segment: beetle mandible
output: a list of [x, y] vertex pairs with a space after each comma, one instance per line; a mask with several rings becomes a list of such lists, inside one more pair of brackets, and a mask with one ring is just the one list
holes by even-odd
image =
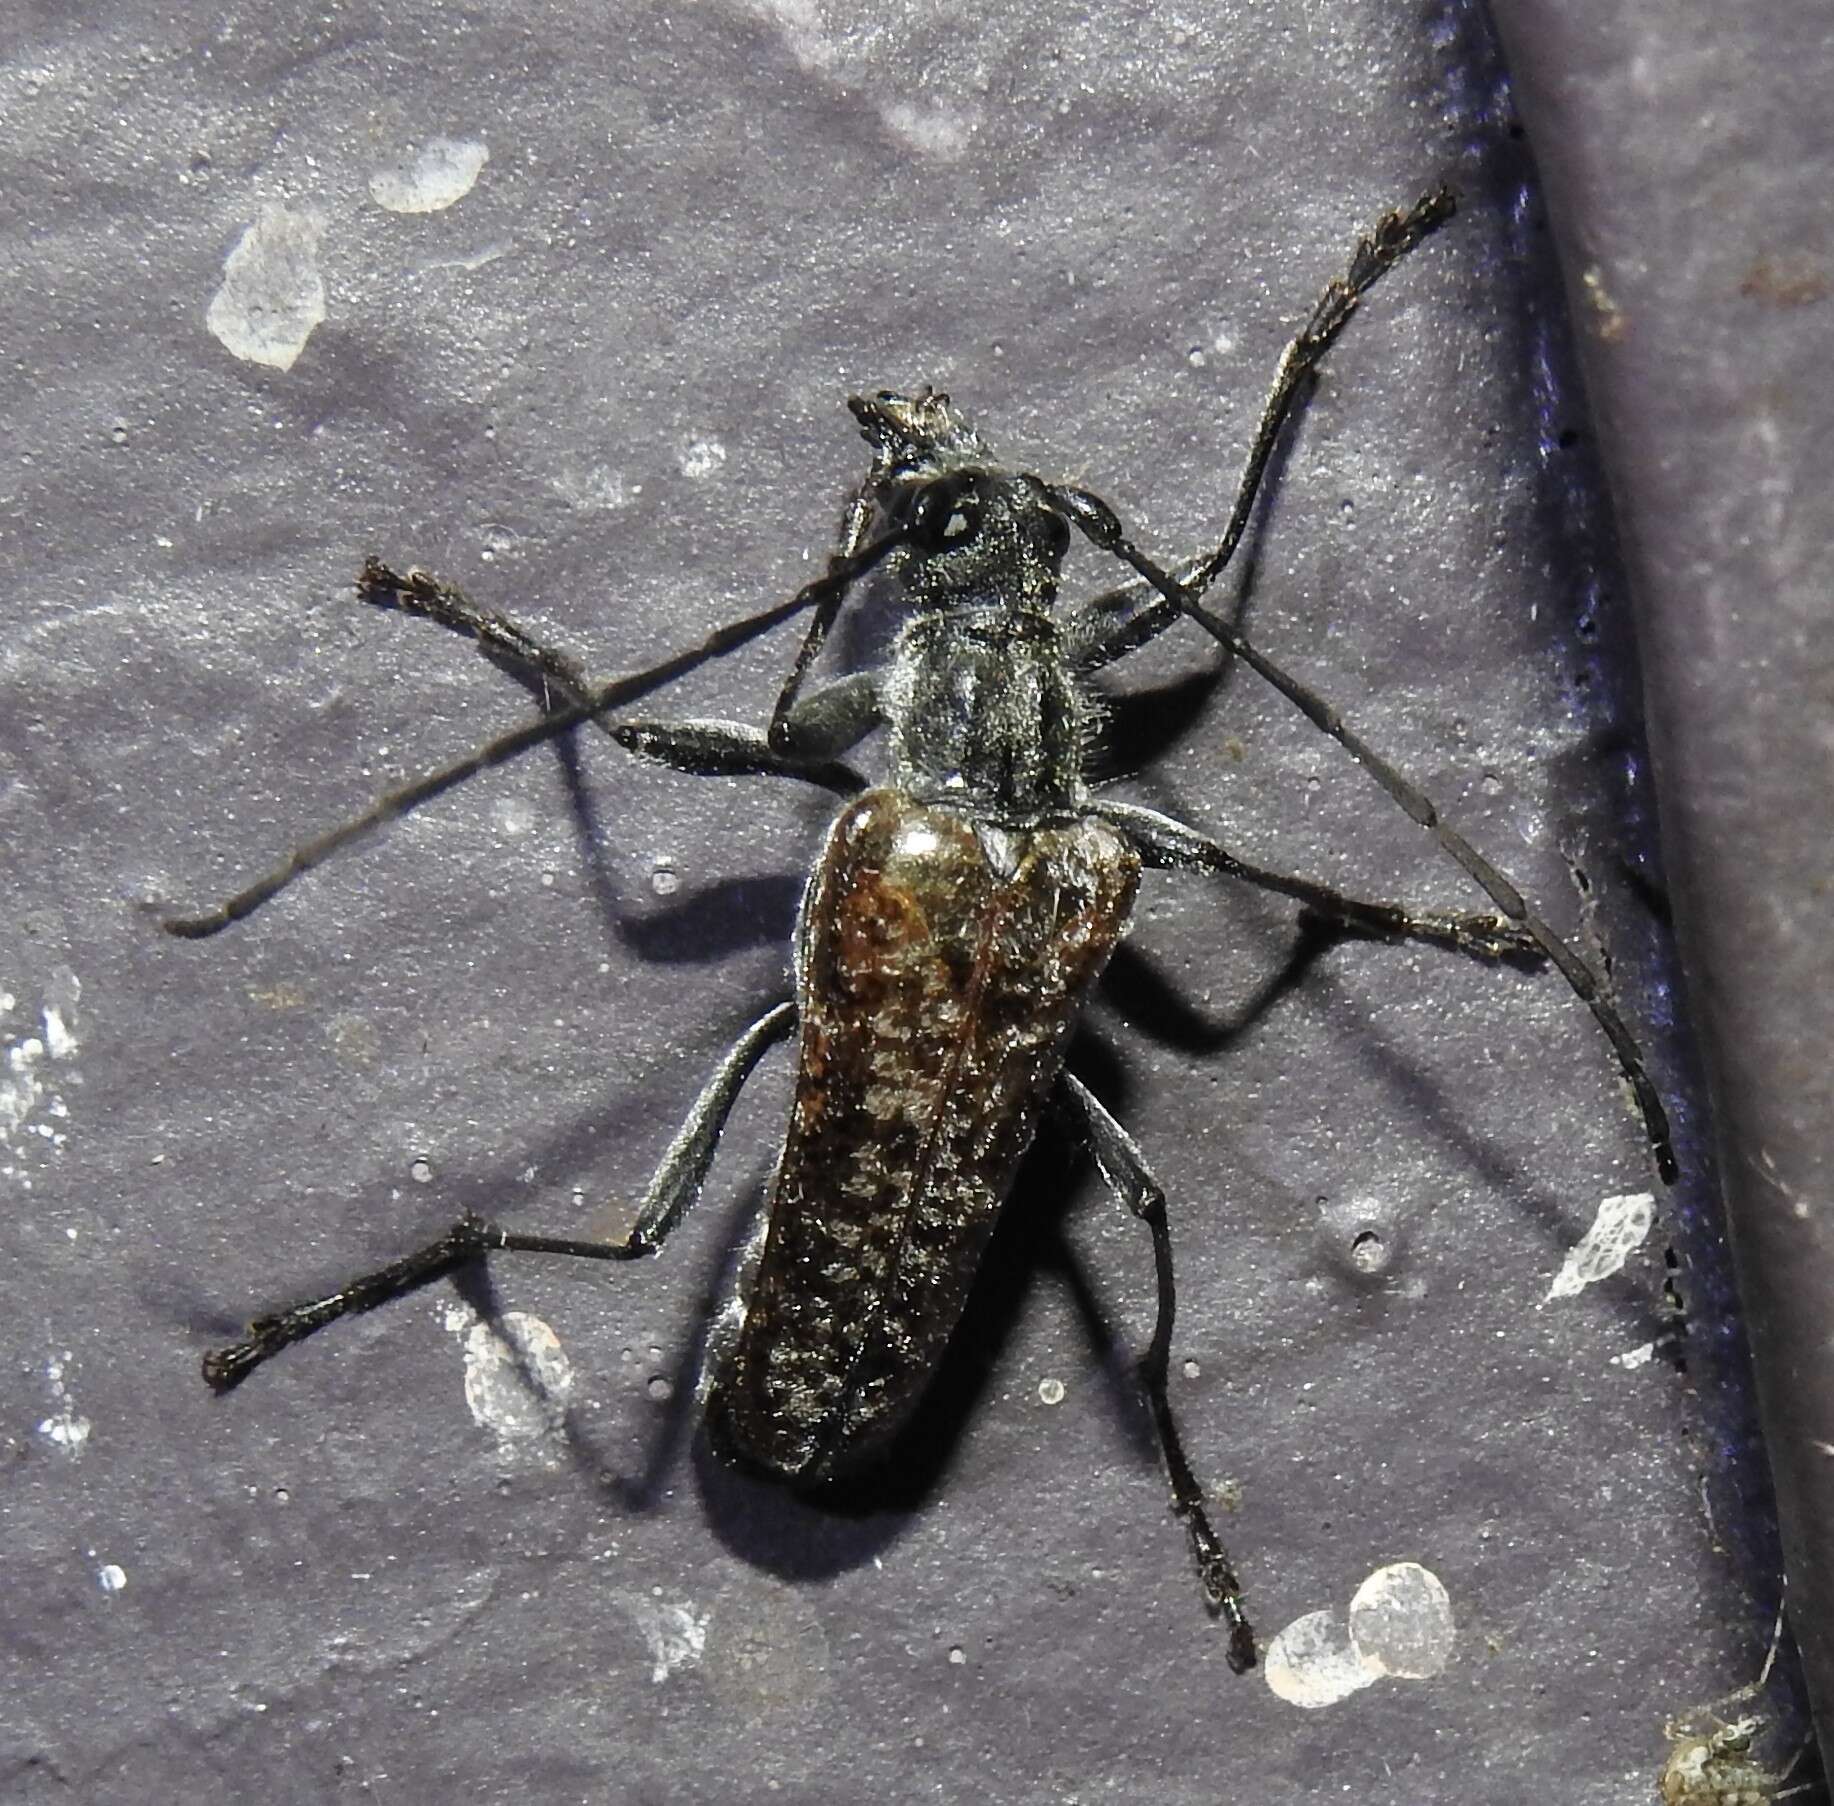
[[[1063, 1064], [1082, 998], [1125, 931], [1143, 866], [1217, 873], [1282, 893], [1342, 932], [1433, 944], [1482, 959], [1553, 963], [1596, 1016], [1636, 1093], [1658, 1169], [1674, 1177], [1666, 1120], [1633, 1041], [1587, 966], [1404, 777], [1200, 599], [1236, 551], [1280, 431], [1364, 292], [1453, 214], [1444, 189], [1378, 221], [1283, 353], [1219, 544], [1171, 574], [1142, 553], [1098, 496], [1004, 467], [944, 394], [881, 392], [849, 403], [873, 455], [826, 571], [794, 599], [637, 678], [594, 689], [568, 659], [429, 576], [368, 564], [359, 587], [367, 599], [435, 619], [566, 700], [543, 719], [383, 798], [212, 911], [162, 923], [188, 939], [224, 929], [363, 832], [560, 733], [593, 721], [627, 750], [685, 773], [788, 776], [846, 794], [811, 873], [794, 935], [794, 998], [766, 1012], [725, 1056], [661, 1161], [624, 1240], [609, 1243], [524, 1233], [468, 1215], [427, 1247], [319, 1298], [253, 1321], [246, 1339], [204, 1357], [205, 1378], [226, 1390], [275, 1353], [344, 1314], [371, 1309], [493, 1251], [625, 1260], [655, 1253], [697, 1197], [738, 1091], [768, 1047], [799, 1036], [794, 1101], [769, 1206], [730, 1312], [710, 1338], [703, 1398], [711, 1436], [722, 1453], [795, 1485], [816, 1485], [870, 1460], [907, 1419], [955, 1326], [1015, 1170], [1047, 1108], [1088, 1148], [1107, 1186], [1150, 1230], [1159, 1304], [1140, 1378], [1209, 1605], [1228, 1625], [1230, 1666], [1252, 1667], [1256, 1648], [1240, 1585], [1181, 1444], [1166, 1389], [1176, 1292], [1164, 1195], [1135, 1141]], [[1498, 912], [1462, 915], [1370, 901], [1248, 864], [1193, 826], [1091, 793], [1085, 759], [1098, 725], [1087, 678], [1187, 617], [1232, 651], [1343, 745], [1487, 892]], [[777, 621], [810, 609], [812, 618], [766, 731], [722, 721], [606, 720], [635, 696]], [[808, 674], [851, 588], [882, 566], [908, 610], [887, 665], [803, 693]], [[1135, 573], [1127, 585], [1076, 605], [1058, 600], [1061, 567], [1076, 533]], [[878, 727], [887, 730], [886, 776], [870, 789], [843, 759]]]

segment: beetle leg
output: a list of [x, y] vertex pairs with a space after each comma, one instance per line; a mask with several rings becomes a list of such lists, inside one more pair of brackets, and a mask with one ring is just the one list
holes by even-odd
[[693, 720], [670, 723], [639, 721], [616, 723], [611, 736], [630, 752], [693, 775], [775, 775], [799, 779], [850, 796], [866, 787], [858, 773], [834, 756], [854, 745], [882, 721], [878, 673], [868, 671], [843, 678], [798, 701], [786, 719], [781, 747], [765, 731], [729, 721]]
[[[847, 766], [827, 762], [865, 736], [881, 719], [876, 675], [868, 672], [848, 676], [799, 701], [785, 722], [783, 749], [772, 749], [764, 732], [726, 722], [688, 721], [675, 726], [652, 722], [616, 722], [597, 714], [592, 723], [626, 749], [693, 775], [779, 775], [798, 778], [850, 795], [865, 785]], [[457, 589], [416, 568], [402, 576], [373, 558], [367, 561], [357, 584], [359, 597], [375, 606], [428, 619], [473, 640], [481, 654], [516, 678], [546, 708], [587, 706], [600, 691], [577, 662], [500, 613], [481, 608]]]
[[1139, 1372], [1172, 1487], [1174, 1511], [1185, 1520], [1209, 1605], [1230, 1625], [1229, 1666], [1239, 1674], [1253, 1667], [1256, 1659], [1254, 1632], [1246, 1615], [1241, 1587], [1224, 1545], [1210, 1522], [1201, 1488], [1185, 1454], [1172, 1411], [1167, 1388], [1170, 1346], [1177, 1311], [1173, 1259], [1164, 1195], [1137, 1143], [1078, 1080], [1065, 1072], [1058, 1082], [1056, 1098], [1076, 1133], [1090, 1151], [1111, 1193], [1148, 1226], [1153, 1242], [1157, 1283], [1157, 1311], [1151, 1344], [1139, 1363]]
[[1298, 900], [1308, 911], [1347, 931], [1385, 940], [1413, 940], [1480, 958], [1542, 964], [1548, 956], [1531, 932], [1499, 914], [1447, 912], [1355, 898], [1312, 880], [1280, 874], [1239, 859], [1209, 837], [1170, 817], [1136, 805], [1101, 800], [1090, 808], [1127, 836], [1148, 864], [1165, 869], [1204, 870], [1235, 878]]
[[[1428, 193], [1409, 210], [1386, 213], [1355, 247], [1343, 275], [1328, 282], [1307, 321], [1284, 348], [1239, 480], [1234, 502], [1219, 545], [1178, 569], [1178, 581], [1195, 598], [1205, 591], [1233, 557], [1251, 517], [1270, 460], [1286, 424], [1307, 394], [1318, 365], [1354, 314], [1362, 295], [1428, 236], [1452, 217], [1455, 203], [1449, 189]], [[1090, 670], [1143, 646], [1183, 616], [1184, 609], [1167, 597], [1125, 585], [1083, 604], [1076, 612], [1081, 648], [1077, 662]]]
[[468, 1212], [444, 1234], [416, 1252], [343, 1284], [332, 1292], [254, 1321], [246, 1340], [205, 1354], [202, 1364], [205, 1379], [220, 1391], [233, 1387], [267, 1359], [340, 1317], [373, 1309], [433, 1281], [489, 1252], [520, 1252], [554, 1254], [597, 1260], [628, 1260], [655, 1253], [698, 1197], [720, 1136], [744, 1082], [765, 1052], [793, 1030], [797, 1006], [786, 1000], [757, 1021], [730, 1050], [707, 1083], [658, 1166], [638, 1210], [634, 1227], [622, 1240], [601, 1242], [510, 1231]]

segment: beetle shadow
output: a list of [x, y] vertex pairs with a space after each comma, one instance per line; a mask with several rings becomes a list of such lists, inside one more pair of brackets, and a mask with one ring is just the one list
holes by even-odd
[[[1143, 951], [1123, 945], [1100, 980], [1102, 999], [1135, 1033], [1187, 1055], [1208, 1056], [1235, 1049], [1265, 1015], [1302, 987], [1318, 1007], [1330, 1012], [1342, 1005], [1341, 976], [1330, 957], [1341, 945], [1383, 940], [1300, 910], [1295, 937], [1283, 961], [1242, 1008], [1224, 1015], [1202, 1008]], [[1570, 1199], [1537, 1182], [1534, 1174], [1502, 1154], [1481, 1123], [1474, 1125], [1433, 1078], [1366, 1019], [1346, 1017], [1334, 1031], [1334, 1040], [1356, 1043], [1363, 1071], [1379, 1076], [1395, 1100], [1394, 1117], [1425, 1127], [1463, 1166], [1486, 1194], [1510, 1199], [1553, 1249], [1564, 1253], [1577, 1235]], [[1599, 1296], [1609, 1299], [1627, 1334], [1651, 1344], [1674, 1338], [1678, 1327], [1675, 1305], [1633, 1263], [1590, 1283]], [[1532, 962], [1508, 959], [1486, 963], [1532, 973]], [[1379, 1308], [1387, 1290], [1366, 1291], [1363, 1309]]]
[[1209, 1055], [1227, 1051], [1249, 1035], [1260, 1020], [1306, 982], [1320, 960], [1343, 941], [1357, 937], [1336, 925], [1302, 911], [1297, 919], [1295, 936], [1284, 959], [1242, 1006], [1225, 1015], [1203, 1009], [1142, 950], [1123, 942], [1098, 982], [1102, 998], [1120, 1019], [1155, 1043], [1192, 1055]]
[[1144, 1465], [1154, 1460], [1150, 1418], [1094, 1285], [1063, 1235], [1062, 1219], [1070, 1199], [1083, 1193], [1092, 1164], [1047, 1124], [1028, 1155], [984, 1255], [961, 1320], [912, 1417], [872, 1462], [816, 1489], [791, 1489], [777, 1479], [727, 1464], [715, 1451], [703, 1426], [694, 1436], [691, 1456], [696, 1485], [709, 1526], [722, 1544], [740, 1559], [786, 1580], [817, 1580], [863, 1565], [899, 1539], [909, 1522], [944, 1485], [1038, 1279], [1053, 1273], [1063, 1278], [1100, 1368], [1111, 1377], [1115, 1401]]

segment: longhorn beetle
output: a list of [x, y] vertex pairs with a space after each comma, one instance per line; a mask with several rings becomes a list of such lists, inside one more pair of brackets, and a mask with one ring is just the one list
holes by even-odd
[[[1283, 894], [1345, 933], [1432, 944], [1482, 959], [1553, 963], [1598, 1020], [1634, 1089], [1663, 1178], [1675, 1175], [1664, 1112], [1632, 1039], [1587, 966], [1403, 776], [1201, 601], [1239, 545], [1277, 439], [1322, 358], [1371, 286], [1454, 213], [1443, 189], [1379, 221], [1284, 350], [1219, 544], [1172, 573], [1142, 553], [1099, 496], [1002, 466], [944, 394], [883, 392], [849, 402], [872, 456], [825, 571], [791, 600], [638, 677], [593, 689], [568, 659], [421, 572], [399, 577], [372, 559], [359, 584], [365, 598], [439, 621], [567, 701], [460, 762], [396, 790], [209, 913], [163, 920], [180, 937], [208, 936], [240, 919], [351, 840], [482, 771], [589, 721], [638, 756], [690, 774], [797, 778], [847, 796], [811, 871], [794, 937], [794, 997], [763, 1014], [720, 1063], [666, 1152], [623, 1241], [599, 1242], [513, 1231], [469, 1214], [425, 1248], [320, 1297], [253, 1321], [247, 1339], [203, 1358], [207, 1381], [226, 1390], [288, 1344], [497, 1251], [623, 1261], [656, 1252], [696, 1199], [737, 1092], [768, 1047], [796, 1032], [800, 1047], [793, 1103], [771, 1201], [741, 1276], [737, 1304], [711, 1335], [703, 1395], [710, 1436], [722, 1453], [797, 1486], [816, 1486], [878, 1453], [911, 1412], [955, 1326], [1013, 1175], [1048, 1105], [1088, 1148], [1110, 1192], [1147, 1225], [1155, 1257], [1158, 1317], [1139, 1375], [1209, 1604], [1229, 1625], [1229, 1665], [1242, 1672], [1256, 1657], [1240, 1586], [1181, 1445], [1166, 1390], [1176, 1294], [1164, 1196], [1135, 1140], [1062, 1065], [1081, 1000], [1126, 929], [1142, 866], [1224, 875]], [[1258, 673], [1350, 752], [1484, 889], [1500, 914], [1454, 914], [1363, 900], [1241, 861], [1205, 833], [1151, 810], [1091, 796], [1084, 765], [1097, 718], [1086, 679], [1187, 617]], [[805, 609], [812, 617], [765, 731], [725, 721], [606, 720], [612, 711], [706, 658]], [[851, 589], [882, 567], [908, 609], [888, 663], [804, 694], [805, 681]], [[1059, 575], [1074, 533], [1132, 569], [1125, 585], [1081, 604], [1058, 602]], [[876, 726], [889, 730], [885, 779], [869, 789], [843, 758]]]

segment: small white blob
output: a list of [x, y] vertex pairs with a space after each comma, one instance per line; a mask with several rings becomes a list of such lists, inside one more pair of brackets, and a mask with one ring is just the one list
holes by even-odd
[[36, 1068], [45, 1055], [44, 1043], [36, 1036], [29, 1036], [5, 1046], [5, 1073], [0, 1075], [0, 1142], [27, 1122], [44, 1093], [42, 1081], [37, 1077]]
[[72, 1459], [80, 1455], [90, 1436], [92, 1426], [88, 1418], [78, 1415], [67, 1406], [61, 1412], [41, 1420], [37, 1427], [39, 1432]]
[[725, 447], [715, 440], [701, 439], [692, 442], [685, 447], [677, 460], [682, 475], [692, 480], [702, 480], [710, 476], [727, 462], [727, 453]]
[[704, 1656], [711, 1613], [697, 1610], [687, 1599], [667, 1600], [654, 1595], [624, 1594], [617, 1599], [646, 1643], [651, 1661], [650, 1680], [659, 1686], [684, 1666], [698, 1666]]
[[326, 292], [316, 261], [325, 221], [315, 209], [268, 205], [242, 234], [225, 260], [223, 280], [205, 315], [208, 329], [236, 358], [284, 371], [291, 368], [316, 326], [326, 318]]
[[955, 160], [965, 152], [976, 127], [976, 119], [939, 103], [931, 102], [920, 105], [901, 101], [883, 107], [881, 117], [888, 130], [901, 141], [922, 154], [942, 160]]
[[550, 1467], [561, 1462], [565, 1414], [574, 1383], [572, 1366], [550, 1325], [526, 1312], [508, 1311], [497, 1324], [483, 1320], [467, 1305], [448, 1305], [444, 1311], [445, 1328], [461, 1341], [464, 1353], [466, 1401], [477, 1423], [495, 1434], [502, 1457], [532, 1459]]
[[55, 1004], [46, 1004], [42, 1012], [45, 1048], [53, 1060], [67, 1059], [77, 1051], [78, 1041], [66, 1023], [63, 1014]]
[[[32, 1166], [48, 1152], [56, 1154], [66, 1146], [70, 1109], [58, 1087], [67, 1081], [50, 1067], [72, 1061], [78, 1050], [77, 1011], [82, 985], [67, 967], [53, 972], [40, 1012], [43, 1034], [26, 1033], [0, 1040], [0, 1180], [16, 1180], [22, 1192], [32, 1190]], [[0, 991], [0, 1018], [12, 1013], [20, 1001], [12, 991]]]
[[554, 487], [572, 507], [587, 511], [618, 510], [631, 506], [641, 494], [642, 485], [628, 482], [621, 472], [600, 462], [590, 466], [564, 465], [551, 480]]
[[411, 148], [369, 177], [369, 196], [380, 206], [396, 213], [421, 214], [445, 210], [469, 193], [489, 159], [489, 149], [482, 141], [435, 136], [417, 148]]
[[61, 1355], [49, 1357], [46, 1366], [46, 1375], [55, 1410], [37, 1424], [37, 1431], [69, 1458], [80, 1458], [91, 1433], [91, 1421], [76, 1412], [65, 1377], [72, 1354], [66, 1349]]
[[110, 1562], [97, 1570], [97, 1582], [104, 1594], [109, 1595], [117, 1594], [123, 1590], [128, 1582], [124, 1569]]
[[776, 27], [798, 64], [806, 71], [822, 71], [833, 67], [839, 58], [839, 46], [828, 36], [824, 10], [817, 0], [751, 0], [751, 10]]
[[1437, 1576], [1420, 1564], [1403, 1561], [1376, 1569], [1357, 1590], [1349, 1610], [1349, 1637], [1363, 1666], [1373, 1675], [1412, 1679], [1427, 1679], [1444, 1671], [1457, 1638], [1449, 1595]]
[[1281, 1698], [1301, 1708], [1316, 1709], [1334, 1704], [1370, 1685], [1378, 1676], [1362, 1664], [1344, 1626], [1328, 1611], [1315, 1611], [1293, 1621], [1271, 1639], [1264, 1652], [1264, 1671], [1268, 1687]]
[[492, 818], [499, 832], [508, 837], [521, 837], [530, 833], [537, 824], [536, 812], [525, 802], [515, 799], [502, 799], [492, 807]]
[[1592, 1224], [1578, 1243], [1568, 1251], [1561, 1268], [1552, 1281], [1543, 1304], [1556, 1298], [1575, 1296], [1586, 1287], [1620, 1271], [1631, 1254], [1645, 1239], [1654, 1223], [1655, 1201], [1653, 1194], [1646, 1192], [1604, 1198]]
[[1049, 1407], [1062, 1403], [1066, 1395], [1066, 1389], [1062, 1380], [1052, 1377], [1047, 1377], [1039, 1382], [1038, 1395], [1041, 1402]]

